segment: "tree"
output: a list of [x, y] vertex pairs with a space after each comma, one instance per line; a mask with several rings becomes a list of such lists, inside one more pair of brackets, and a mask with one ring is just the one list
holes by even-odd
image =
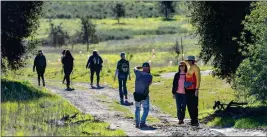
[[113, 13], [116, 17], [118, 21], [118, 25], [120, 22], [120, 18], [125, 16], [125, 9], [124, 5], [120, 3], [116, 3], [112, 9]]
[[160, 4], [160, 12], [165, 16], [165, 20], [166, 20], [170, 19], [170, 15], [171, 13], [175, 13], [175, 8], [174, 1], [161, 1]]
[[61, 24], [57, 26], [54, 25], [50, 19], [50, 30], [51, 30], [49, 34], [49, 36], [50, 42], [53, 47], [59, 47], [59, 49], [62, 45], [66, 44], [66, 41], [70, 39], [69, 35], [68, 35], [67, 31], [64, 31], [61, 25], [63, 24]]
[[237, 70], [235, 78], [233, 82], [233, 86], [237, 91], [239, 98], [242, 97], [247, 101], [252, 102], [259, 101], [266, 104], [267, 102], [267, 79], [266, 81], [267, 75], [267, 19], [267, 15], [265, 12], [267, 8], [267, 2], [256, 2], [252, 4], [253, 9], [250, 15], [246, 17], [246, 19], [244, 22], [245, 30], [250, 31], [253, 35], [254, 41], [249, 43], [248, 50], [249, 52], [245, 54], [246, 58], [240, 65]]
[[22, 42], [22, 41], [30, 36], [37, 29], [38, 25], [38, 18], [41, 12], [43, 2], [39, 1], [38, 2], [34, 1], [1, 1], [1, 19], [2, 17], [1, 24], [1, 40], [2, 38], [1, 45], [1, 66], [2, 70], [6, 70], [7, 68], [14, 69], [18, 69], [23, 66], [25, 65], [25, 60], [23, 59], [23, 55], [28, 51], [30, 46], [28, 46]]
[[[238, 41], [242, 40], [241, 39], [241, 33], [245, 27], [242, 23], [246, 15], [250, 13], [250, 1], [235, 2], [219, 1], [213, 2], [209, 1], [209, 2], [202, 1], [200, 2], [190, 2], [190, 9], [192, 9], [191, 18], [191, 22], [196, 28], [196, 33], [200, 36], [199, 43], [201, 45], [201, 49], [200, 58], [202, 58], [205, 63], [212, 59], [212, 64], [215, 69], [214, 71], [216, 75], [220, 78], [225, 79], [230, 83], [239, 65], [245, 57], [241, 52], [247, 52], [246, 45], [240, 46]], [[251, 38], [251, 34], [249, 32], [245, 32], [246, 42]]]
[[92, 43], [97, 43], [98, 41], [97, 35], [94, 33], [96, 33], [95, 26], [90, 20], [89, 17], [81, 17], [80, 20], [81, 18], [82, 31], [81, 36], [82, 34], [83, 42], [87, 44], [87, 53], [89, 50], [89, 45], [90, 41]]

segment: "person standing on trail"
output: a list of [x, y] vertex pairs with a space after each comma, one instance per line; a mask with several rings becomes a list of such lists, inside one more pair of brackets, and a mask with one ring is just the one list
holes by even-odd
[[99, 83], [100, 79], [100, 72], [102, 69], [102, 65], [103, 61], [101, 57], [98, 53], [97, 50], [94, 50], [92, 54], [89, 58], [86, 65], [86, 69], [89, 68], [90, 68], [91, 75], [90, 78], [91, 84], [89, 85], [93, 86], [93, 82], [94, 74], [96, 71], [97, 81], [97, 87], [100, 87]]
[[33, 72], [35, 71], [35, 67], [37, 72], [38, 78], [38, 84], [40, 87], [40, 77], [42, 78], [43, 86], [45, 86], [44, 73], [45, 73], [46, 65], [46, 58], [43, 54], [42, 50], [39, 50], [38, 53], [39, 54], [35, 57], [34, 62], [33, 68]]
[[[61, 61], [62, 65], [62, 72], [63, 74], [64, 67], [63, 62], [63, 58], [65, 55], [66, 50], [63, 50], [62, 53]], [[64, 83], [66, 79], [64, 75], [63, 78], [62, 84], [64, 84]]]
[[[150, 64], [146, 62], [144, 63], [143, 63], [142, 67], [136, 67], [134, 68], [134, 72], [136, 76], [135, 85], [135, 89], [134, 96], [136, 109], [135, 112], [135, 116], [136, 128], [142, 128], [147, 127], [146, 123], [146, 119], [148, 115], [149, 111], [149, 86], [151, 85], [152, 81], [152, 76], [150, 73]], [[141, 118], [141, 123], [140, 120], [140, 114], [141, 104], [143, 108], [143, 114]], [[143, 69], [143, 71], [139, 71], [138, 69]]]
[[175, 98], [176, 99], [177, 115], [179, 121], [178, 124], [184, 124], [185, 113], [186, 109], [186, 95], [184, 86], [186, 71], [187, 73], [187, 68], [186, 63], [182, 61], [182, 62], [179, 63], [179, 67], [178, 71], [175, 75], [173, 81], [173, 85], [172, 90], [173, 98]]
[[74, 59], [72, 55], [69, 50], [66, 50], [65, 55], [62, 59], [62, 60], [64, 71], [65, 76], [64, 76], [66, 79], [67, 84], [66, 82], [67, 89], [65, 90], [71, 90], [70, 85], [70, 75], [72, 72], [73, 71]]
[[[130, 69], [129, 62], [130, 61], [126, 60], [126, 56], [125, 53], [122, 52], [120, 56], [121, 56], [121, 60], [118, 61], [117, 66], [116, 73], [115, 71], [114, 82], [116, 79], [116, 77], [118, 74], [119, 88], [120, 102], [123, 106], [124, 104], [128, 105], [129, 103], [127, 99], [128, 99], [127, 94], [127, 88], [126, 84], [128, 76], [129, 76], [129, 80], [131, 80], [130, 73]], [[125, 98], [125, 103], [124, 100], [124, 96]]]
[[191, 120], [191, 125], [193, 126], [197, 126], [199, 125], [198, 118], [198, 98], [200, 83], [201, 79], [200, 78], [200, 71], [199, 67], [195, 64], [195, 57], [193, 56], [188, 56], [187, 60], [186, 61], [190, 67], [189, 68], [186, 74], [186, 79], [185, 84], [187, 100], [187, 105], [189, 113]]

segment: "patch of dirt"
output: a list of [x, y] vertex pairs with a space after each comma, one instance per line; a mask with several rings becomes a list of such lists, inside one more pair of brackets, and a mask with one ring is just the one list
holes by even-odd
[[[225, 133], [220, 130], [208, 128], [208, 127], [201, 123], [199, 127], [191, 127], [189, 124], [190, 120], [188, 119], [185, 120], [185, 124], [179, 127], [177, 118], [174, 118], [167, 114], [162, 113], [159, 109], [151, 104], [150, 109], [149, 116], [153, 116], [161, 121], [158, 123], [148, 124], [151, 128], [142, 130], [135, 128], [134, 118], [127, 118], [120, 112], [112, 110], [108, 105], [110, 102], [119, 101], [119, 91], [111, 88], [106, 85], [102, 88], [98, 89], [93, 89], [89, 88], [89, 84], [81, 82], [82, 83], [73, 83], [73, 87], [85, 87], [81, 89], [76, 88], [76, 90], [72, 91], [65, 91], [65, 90], [55, 86], [46, 86], [46, 88], [50, 90], [54, 93], [59, 95], [63, 97], [80, 110], [81, 112], [90, 114], [101, 121], [107, 122], [111, 125], [108, 128], [112, 130], [121, 129], [125, 131], [128, 136], [214, 136], [235, 135], [236, 132], [231, 133], [232, 131]], [[135, 104], [130, 106], [122, 106], [130, 110], [134, 116], [135, 110]], [[129, 92], [128, 99], [130, 101], [134, 101], [132, 93]], [[238, 135], [246, 135], [248, 134], [238, 130], [237, 129]], [[81, 90], [86, 88], [88, 90]], [[100, 98], [104, 96], [107, 98]]]

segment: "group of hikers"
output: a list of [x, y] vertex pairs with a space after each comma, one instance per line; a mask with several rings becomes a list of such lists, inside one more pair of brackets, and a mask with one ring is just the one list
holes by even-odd
[[[178, 71], [175, 75], [173, 81], [172, 91], [173, 97], [176, 101], [178, 124], [184, 124], [184, 122], [186, 107], [187, 106], [191, 121], [192, 126], [199, 126], [198, 117], [198, 96], [200, 84], [200, 71], [199, 67], [195, 63], [195, 56], [188, 56], [187, 60], [180, 62], [178, 66]], [[150, 103], [149, 98], [149, 88], [152, 83], [152, 76], [150, 72], [151, 68], [149, 62], [144, 62], [142, 66], [138, 66], [134, 67], [135, 81], [135, 90], [133, 94], [135, 102], [135, 116], [136, 128], [143, 128], [147, 127], [146, 120], [148, 116]], [[115, 70], [114, 82], [118, 77], [119, 89], [119, 93], [120, 101], [121, 105], [129, 105], [128, 99], [127, 84], [127, 79], [131, 80], [130, 71], [130, 64], [128, 60], [126, 60], [126, 56], [125, 52], [120, 54], [121, 59], [118, 61], [116, 71]], [[89, 68], [91, 76], [90, 77], [90, 85], [93, 86], [94, 73], [96, 73], [97, 79], [97, 87], [100, 87], [99, 83], [100, 81], [100, 73], [102, 69], [103, 60], [96, 50], [94, 50], [88, 60], [86, 65], [86, 69]], [[66, 80], [67, 90], [71, 90], [70, 85], [70, 76], [73, 70], [74, 59], [72, 55], [69, 50], [63, 50], [61, 60], [63, 66], [64, 76], [62, 83]], [[40, 87], [40, 77], [42, 78], [43, 86], [45, 86], [44, 75], [45, 70], [46, 66], [46, 59], [41, 50], [39, 50], [37, 55], [34, 60], [33, 71], [37, 70], [38, 78], [38, 84]], [[143, 114], [140, 119], [140, 115], [141, 105], [143, 108]]]

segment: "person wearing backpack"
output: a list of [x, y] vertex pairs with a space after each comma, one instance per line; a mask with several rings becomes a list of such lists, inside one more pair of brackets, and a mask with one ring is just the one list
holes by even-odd
[[46, 65], [46, 58], [43, 54], [42, 50], [39, 50], [38, 53], [39, 54], [35, 57], [34, 62], [33, 68], [33, 72], [35, 72], [35, 67], [37, 72], [38, 78], [38, 84], [40, 87], [40, 76], [42, 79], [43, 86], [45, 86], [44, 73], [45, 73]]
[[188, 58], [186, 61], [190, 67], [189, 68], [186, 74], [186, 80], [184, 84], [186, 89], [187, 102], [187, 106], [188, 110], [191, 120], [191, 125], [194, 126], [199, 126], [198, 117], [198, 97], [200, 85], [200, 80], [201, 82], [200, 75], [200, 71], [199, 67], [195, 64], [195, 57], [193, 56], [188, 56]]
[[67, 86], [66, 90], [72, 90], [70, 87], [70, 75], [72, 72], [74, 64], [74, 59], [72, 55], [69, 50], [66, 50], [65, 55], [62, 60], [64, 71], [65, 76], [64, 76], [66, 79], [66, 83], [67, 81], [66, 86]]
[[[143, 63], [142, 67], [136, 67], [134, 68], [134, 72], [136, 76], [135, 84], [135, 88], [134, 97], [136, 109], [135, 110], [135, 116], [136, 128], [145, 128], [147, 127], [146, 123], [146, 119], [148, 115], [149, 111], [149, 86], [151, 85], [152, 81], [152, 76], [150, 73], [150, 67], [149, 63], [145, 62], [146, 63]], [[143, 108], [143, 114], [140, 122], [140, 114], [141, 104]], [[139, 71], [138, 69], [143, 69], [143, 71]]]
[[[129, 80], [131, 80], [130, 74], [130, 70], [129, 61], [125, 59], [126, 57], [125, 53], [122, 52], [120, 56], [121, 56], [121, 60], [118, 61], [117, 66], [116, 73], [115, 71], [114, 82], [116, 79], [117, 74], [118, 75], [119, 89], [120, 101], [121, 105], [128, 105], [129, 103], [127, 99], [128, 99], [127, 94], [127, 87], [126, 85], [128, 76], [129, 76]], [[124, 96], [125, 98], [125, 103], [124, 100]]]
[[89, 58], [86, 65], [86, 69], [89, 68], [90, 68], [91, 75], [90, 78], [91, 84], [90, 84], [92, 88], [93, 84], [94, 73], [96, 73], [97, 79], [97, 87], [100, 87], [99, 83], [100, 79], [100, 72], [102, 69], [102, 65], [103, 61], [101, 57], [98, 53], [97, 50], [94, 50], [92, 54]]
[[187, 72], [187, 68], [186, 63], [182, 61], [182, 62], [179, 63], [179, 67], [178, 71], [175, 75], [173, 81], [172, 91], [173, 97], [174, 98], [176, 99], [177, 115], [179, 121], [178, 124], [184, 124], [184, 121], [183, 121], [185, 117], [186, 105], [187, 102], [185, 101], [187, 100], [186, 97], [185, 89], [184, 85], [186, 72]]

